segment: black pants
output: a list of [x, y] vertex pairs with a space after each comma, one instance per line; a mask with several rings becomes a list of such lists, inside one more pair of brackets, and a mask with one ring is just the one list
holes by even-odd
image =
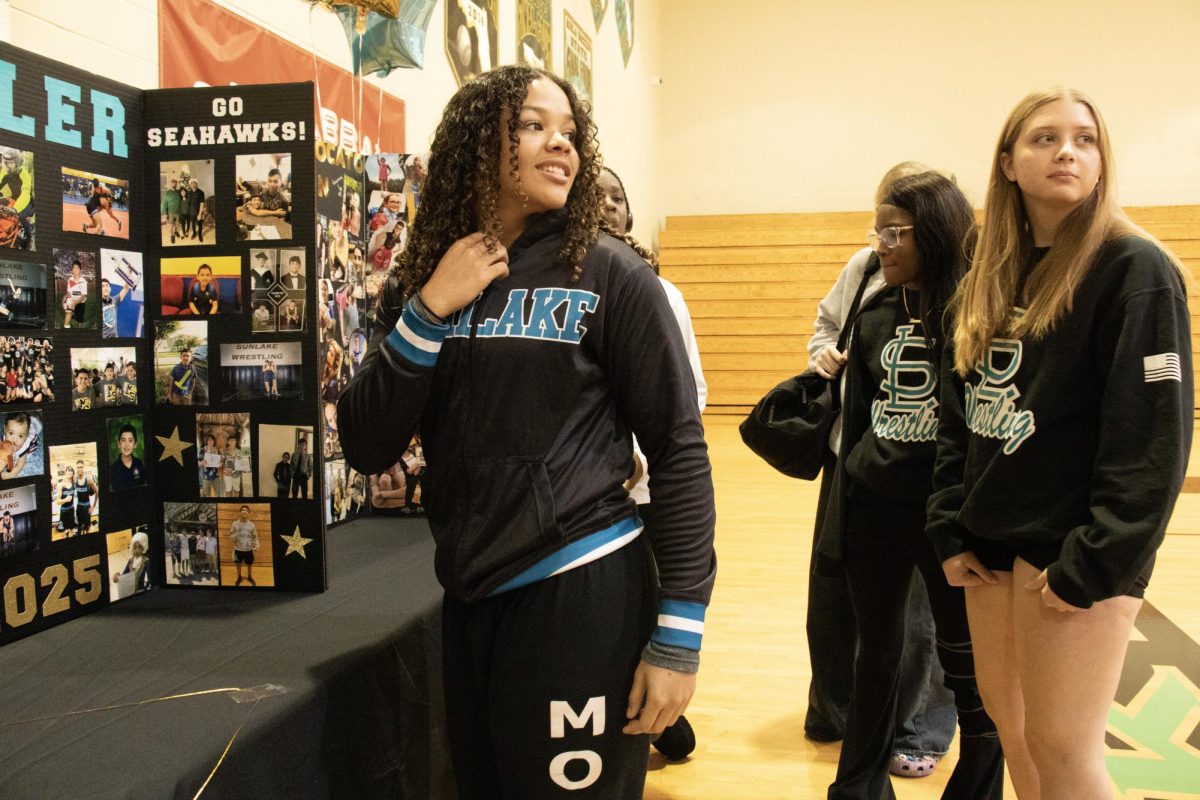
[[301, 497], [307, 500], [308, 494], [308, 475], [295, 474], [292, 479], [291, 490], [292, 497]]
[[[856, 625], [846, 577], [842, 570], [830, 576], [817, 571], [816, 552], [817, 536], [814, 532], [809, 574], [806, 623], [811, 673], [804, 727], [806, 734], [821, 742], [842, 739], [852, 690], [854, 657], [856, 645]], [[902, 660], [893, 750], [913, 754], [946, 753], [955, 731], [955, 713], [952, 694], [943, 686], [944, 676], [934, 656], [933, 623], [923, 583], [914, 582], [905, 604], [905, 651]], [[822, 472], [815, 532], [821, 530], [829, 503], [837, 457], [828, 450]]]
[[468, 605], [446, 595], [443, 607], [443, 648], [446, 708], [452, 759], [460, 800], [541, 800], [545, 798], [637, 800], [642, 797], [648, 758], [649, 736], [622, 734], [632, 676], [657, 618], [649, 551], [643, 536], [614, 553], [546, 580]]
[[942, 797], [958, 800], [1001, 800], [1003, 789], [1003, 756], [995, 726], [985, 712], [977, 689], [963, 590], [948, 584], [925, 530], [925, 504], [903, 505], [851, 485], [847, 503], [845, 567], [858, 629], [858, 652], [855, 660], [854, 685], [836, 780], [829, 790], [829, 800], [890, 800], [894, 797], [888, 773], [894, 731], [901, 656], [904, 644], [904, 604], [915, 564], [926, 583], [937, 632], [937, 653], [954, 696], [961, 736], [959, 760]]

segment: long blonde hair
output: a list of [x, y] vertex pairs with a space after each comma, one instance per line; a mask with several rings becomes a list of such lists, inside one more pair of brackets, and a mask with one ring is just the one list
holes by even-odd
[[[971, 267], [952, 304], [955, 320], [956, 371], [964, 376], [986, 353], [993, 339], [999, 335], [1040, 337], [1048, 333], [1063, 316], [1072, 310], [1075, 292], [1092, 265], [1105, 242], [1130, 234], [1154, 241], [1176, 267], [1187, 286], [1190, 282], [1181, 262], [1148, 233], [1131, 221], [1117, 203], [1114, 163], [1107, 127], [1094, 102], [1078, 90], [1057, 87], [1028, 94], [1010, 113], [996, 147], [985, 204], [983, 224]], [[1101, 177], [1090, 194], [1062, 220], [1055, 232], [1054, 246], [1029, 273], [1021, 298], [1016, 297], [1021, 274], [1031, 258], [1035, 244], [1020, 188], [1003, 173], [1002, 156], [1010, 156], [1028, 118], [1041, 107], [1059, 100], [1082, 103], [1089, 108], [1096, 123]], [[1023, 316], [1010, 314], [1017, 304], [1026, 308]]]

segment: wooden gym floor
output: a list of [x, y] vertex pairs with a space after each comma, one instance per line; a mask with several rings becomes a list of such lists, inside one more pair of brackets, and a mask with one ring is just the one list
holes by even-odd
[[[653, 751], [645, 798], [654, 800], [822, 800], [835, 772], [840, 745], [812, 743], [802, 735], [809, 670], [804, 624], [808, 561], [818, 485], [781, 477], [750, 453], [739, 441], [736, 416], [704, 416], [714, 473], [718, 514], [717, 541], [719, 573], [706, 628], [698, 692], [687, 714], [697, 733], [699, 745], [688, 762], [668, 765]], [[1196, 643], [1200, 639], [1200, 496], [1200, 480], [1190, 482], [1178, 503], [1146, 599], [1186, 634], [1183, 672], [1196, 675], [1200, 668]], [[1178, 734], [1182, 749], [1161, 765], [1179, 780], [1182, 771], [1198, 777], [1179, 794], [1131, 792], [1126, 798], [1200, 798], [1200, 752], [1196, 727], [1200, 719], [1200, 690], [1184, 679], [1188, 686]], [[892, 780], [899, 800], [933, 800], [940, 797], [956, 753], [956, 744], [935, 773], [929, 778]], [[1194, 447], [1190, 473], [1200, 477], [1200, 456]], [[1005, 798], [1016, 798], [1009, 786]]]

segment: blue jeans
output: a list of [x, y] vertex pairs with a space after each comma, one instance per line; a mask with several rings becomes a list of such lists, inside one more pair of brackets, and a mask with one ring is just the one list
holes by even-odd
[[[845, 575], [829, 576], [817, 574], [815, 554], [816, 537], [814, 533], [814, 556], [810, 561], [807, 618], [806, 623], [812, 676], [808, 694], [808, 706], [804, 726], [806, 734], [819, 741], [836, 741], [843, 737], [852, 687], [857, 627]], [[952, 693], [944, 685], [944, 673], [935, 656], [934, 624], [924, 583], [914, 579], [907, 596], [905, 614], [906, 640], [901, 660], [894, 751], [917, 755], [943, 755], [955, 734], [956, 714]], [[837, 457], [829, 450], [822, 474], [815, 531], [820, 531], [829, 497]]]

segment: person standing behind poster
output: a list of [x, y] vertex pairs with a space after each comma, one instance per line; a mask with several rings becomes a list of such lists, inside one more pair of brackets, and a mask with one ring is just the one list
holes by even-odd
[[190, 365], [191, 355], [190, 349], [184, 348], [180, 353], [180, 362], [169, 372], [167, 392], [169, 403], [175, 405], [192, 405], [195, 374], [194, 368]]
[[311, 472], [312, 458], [307, 449], [307, 438], [300, 438], [299, 446], [291, 461], [292, 472], [291, 497], [297, 497], [308, 498], [308, 479]]

